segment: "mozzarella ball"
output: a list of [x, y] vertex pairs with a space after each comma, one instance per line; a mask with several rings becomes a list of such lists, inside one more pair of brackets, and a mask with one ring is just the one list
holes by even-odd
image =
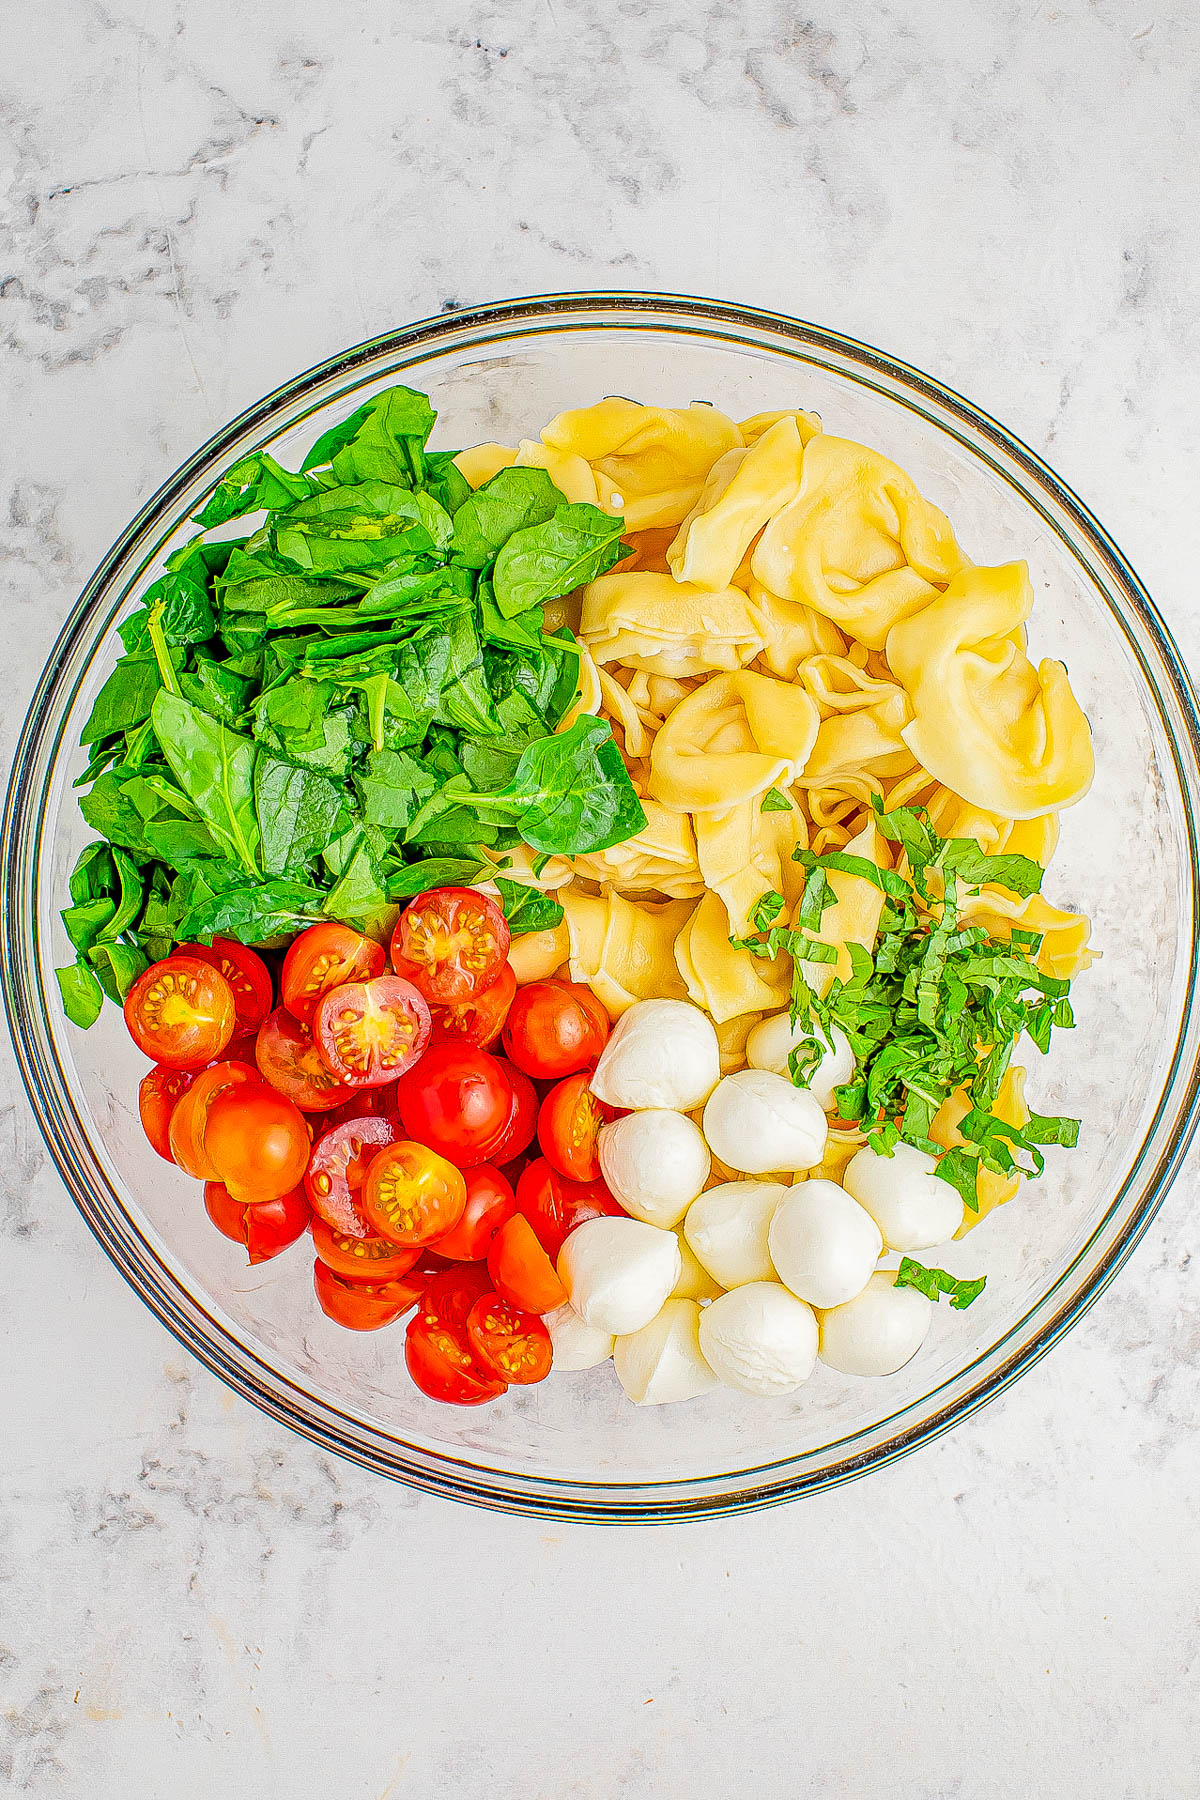
[[627, 1396], [640, 1406], [692, 1399], [720, 1385], [700, 1351], [698, 1331], [700, 1309], [695, 1301], [684, 1298], [669, 1298], [654, 1319], [637, 1332], [617, 1338], [613, 1358], [618, 1378]]
[[785, 1395], [795, 1390], [809, 1377], [815, 1365], [818, 1340], [817, 1320], [811, 1308], [778, 1282], [760, 1281], [744, 1285], [718, 1298], [700, 1314], [699, 1345], [705, 1360], [722, 1381], [749, 1394], [767, 1397]]
[[728, 1168], [751, 1174], [807, 1170], [822, 1160], [827, 1134], [827, 1121], [821, 1108], [810, 1092], [795, 1087], [789, 1079], [761, 1069], [744, 1069], [721, 1079], [703, 1110], [703, 1133], [714, 1156]]
[[914, 1356], [925, 1340], [934, 1314], [933, 1304], [913, 1287], [895, 1288], [895, 1271], [877, 1271], [862, 1292], [849, 1301], [822, 1313], [819, 1320], [820, 1336], [819, 1353], [822, 1360], [841, 1373], [859, 1376], [884, 1376], [896, 1372]]
[[680, 1250], [682, 1267], [680, 1276], [672, 1292], [672, 1298], [688, 1298], [702, 1303], [713, 1300], [724, 1290], [697, 1259], [682, 1231], [677, 1231], [676, 1235]]
[[710, 1188], [695, 1200], [686, 1215], [683, 1226], [685, 1239], [701, 1266], [726, 1290], [746, 1283], [773, 1280], [775, 1273], [768, 1249], [768, 1229], [776, 1207], [790, 1190], [783, 1183], [760, 1181], [736, 1181]]
[[553, 1345], [553, 1365], [556, 1370], [582, 1370], [599, 1365], [611, 1357], [615, 1342], [613, 1333], [588, 1325], [570, 1304], [558, 1307], [544, 1318]]
[[674, 1233], [631, 1218], [604, 1217], [587, 1220], [568, 1235], [558, 1257], [558, 1272], [572, 1306], [588, 1325], [620, 1336], [637, 1331], [653, 1319], [673, 1290], [681, 1271], [681, 1257]]
[[591, 1082], [592, 1093], [608, 1105], [629, 1110], [664, 1108], [685, 1112], [703, 1104], [721, 1077], [717, 1036], [710, 1018], [697, 1007], [685, 1001], [662, 999], [637, 1002], [621, 1015], [601, 1055]]
[[790, 1079], [789, 1058], [791, 1051], [810, 1041], [816, 1041], [823, 1052], [809, 1075], [807, 1089], [827, 1113], [835, 1110], [834, 1090], [852, 1077], [855, 1067], [855, 1060], [846, 1036], [836, 1025], [831, 1027], [832, 1047], [798, 1020], [793, 1024], [787, 1011], [764, 1019], [750, 1032], [746, 1042], [746, 1061], [752, 1067], [769, 1071]]
[[889, 1249], [907, 1254], [937, 1245], [952, 1237], [963, 1221], [963, 1201], [954, 1186], [936, 1176], [937, 1159], [911, 1145], [898, 1141], [890, 1159], [865, 1145], [849, 1162], [842, 1176], [844, 1188], [873, 1216]]
[[633, 1217], [658, 1226], [674, 1227], [703, 1188], [711, 1169], [711, 1158], [700, 1129], [691, 1119], [675, 1111], [657, 1108], [629, 1114], [602, 1127], [597, 1141], [602, 1174], [613, 1194]]
[[864, 1289], [882, 1252], [882, 1235], [870, 1214], [835, 1182], [811, 1178], [787, 1190], [771, 1218], [767, 1243], [776, 1274], [791, 1291], [816, 1308], [831, 1308], [849, 1300]]

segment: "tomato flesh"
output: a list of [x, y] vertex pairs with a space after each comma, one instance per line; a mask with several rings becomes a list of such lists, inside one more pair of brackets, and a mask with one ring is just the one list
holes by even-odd
[[312, 1236], [318, 1259], [343, 1278], [368, 1283], [380, 1283], [407, 1275], [419, 1259], [420, 1248], [403, 1248], [371, 1232], [366, 1236], [344, 1233], [331, 1227], [323, 1217], [316, 1215], [312, 1221]]
[[549, 979], [533, 982], [519, 989], [507, 1016], [502, 1036], [508, 1058], [531, 1077], [557, 1080], [595, 1063], [611, 1031], [604, 1008], [586, 986]]
[[514, 1091], [505, 1066], [493, 1055], [458, 1044], [446, 1044], [429, 1049], [419, 1065], [402, 1078], [396, 1088], [396, 1102], [405, 1133], [458, 1163], [492, 1160], [491, 1152], [511, 1117]]
[[314, 1211], [336, 1231], [347, 1235], [364, 1237], [371, 1234], [360, 1205], [361, 1191], [369, 1164], [382, 1148], [395, 1142], [397, 1134], [390, 1118], [365, 1115], [326, 1129], [313, 1146], [304, 1179], [305, 1188]]
[[516, 978], [510, 964], [505, 962], [497, 979], [485, 989], [455, 1005], [431, 1005], [432, 1027], [431, 1043], [460, 1042], [479, 1048], [488, 1048], [498, 1038], [516, 993]]
[[429, 1397], [444, 1403], [468, 1406], [484, 1404], [506, 1392], [506, 1383], [483, 1375], [465, 1341], [439, 1324], [428, 1324], [419, 1312], [406, 1329], [405, 1361], [414, 1385]]
[[549, 1374], [553, 1359], [552, 1343], [547, 1328], [537, 1314], [523, 1311], [511, 1305], [494, 1292], [476, 1301], [466, 1321], [467, 1339], [476, 1361], [487, 1373], [506, 1382], [523, 1385], [539, 1382]]
[[127, 1027], [138, 1048], [155, 1061], [176, 1068], [197, 1069], [219, 1056], [234, 1035], [236, 1015], [233, 991], [217, 969], [191, 956], [173, 955], [145, 970], [131, 986], [123, 1007]]
[[230, 939], [214, 936], [211, 945], [191, 943], [180, 946], [177, 952], [208, 964], [218, 970], [230, 986], [235, 1006], [235, 1032], [239, 1035], [256, 1032], [272, 1009], [274, 993], [271, 973], [263, 959], [253, 950]]
[[516, 1203], [518, 1211], [526, 1218], [543, 1249], [555, 1262], [567, 1235], [587, 1219], [605, 1216], [623, 1216], [625, 1212], [602, 1180], [585, 1183], [577, 1183], [564, 1178], [542, 1157], [528, 1164], [516, 1184]]
[[170, 1147], [169, 1133], [171, 1117], [179, 1100], [191, 1085], [194, 1078], [191, 1072], [159, 1064], [140, 1081], [138, 1094], [139, 1114], [145, 1135], [156, 1152], [167, 1161], [174, 1162]]
[[429, 1002], [449, 1006], [459, 1005], [490, 987], [499, 977], [508, 955], [510, 934], [502, 909], [488, 896], [474, 889], [446, 887], [432, 890], [413, 899], [399, 918], [390, 943], [393, 969], [419, 988]]
[[302, 1184], [311, 1146], [310, 1130], [298, 1108], [290, 1100], [259, 1081], [227, 1089], [215, 1097], [209, 1109], [204, 1134], [204, 1149], [216, 1172], [235, 1199], [251, 1204], [273, 1200]]
[[599, 1180], [601, 1173], [597, 1142], [600, 1126], [613, 1116], [612, 1110], [603, 1106], [590, 1091], [592, 1071], [590, 1067], [559, 1081], [541, 1103], [536, 1134], [543, 1154], [557, 1173], [571, 1181], [583, 1183]]
[[553, 1264], [524, 1215], [518, 1212], [502, 1226], [489, 1250], [487, 1266], [497, 1294], [520, 1310], [542, 1315], [565, 1303], [567, 1295]]
[[251, 1265], [271, 1259], [302, 1236], [310, 1221], [311, 1212], [302, 1189], [298, 1188], [262, 1204], [250, 1204], [237, 1200], [221, 1182], [209, 1181], [205, 1183], [204, 1197], [205, 1207], [212, 1222], [222, 1234], [246, 1247]]
[[170, 1119], [168, 1137], [172, 1159], [186, 1173], [200, 1179], [217, 1181], [221, 1178], [206, 1147], [207, 1127], [210, 1111], [217, 1098], [226, 1092], [241, 1087], [263, 1089], [264, 1085], [257, 1073], [244, 1063], [223, 1061], [202, 1070], [176, 1104]]
[[429, 1278], [422, 1299], [422, 1311], [456, 1332], [464, 1331], [468, 1315], [477, 1300], [492, 1289], [492, 1282], [485, 1263], [480, 1262], [464, 1265], [450, 1265]]
[[256, 1042], [256, 1062], [261, 1075], [271, 1086], [291, 1099], [302, 1111], [325, 1112], [341, 1106], [355, 1097], [356, 1089], [338, 1079], [325, 1063], [314, 1041], [311, 1028], [281, 1006], [272, 1012], [259, 1030]]
[[411, 983], [398, 976], [380, 976], [364, 983], [348, 983], [328, 992], [319, 1000], [314, 1017], [314, 1034], [323, 1059], [338, 1079], [353, 1087], [379, 1085], [395, 1081], [421, 1057], [431, 1033], [430, 1011], [423, 997]]
[[314, 1288], [321, 1310], [335, 1322], [348, 1329], [366, 1331], [382, 1328], [396, 1321], [419, 1301], [421, 1288], [409, 1275], [395, 1280], [374, 1284], [344, 1279], [319, 1259], [314, 1263]]
[[485, 1259], [493, 1239], [501, 1226], [516, 1210], [515, 1194], [511, 1184], [500, 1171], [485, 1162], [464, 1172], [466, 1199], [464, 1210], [456, 1224], [435, 1241], [438, 1254], [458, 1261], [471, 1262]]
[[371, 939], [341, 923], [327, 922], [312, 926], [298, 936], [290, 947], [284, 961], [281, 980], [282, 1002], [292, 1016], [310, 1024], [318, 1002], [327, 991], [342, 984], [370, 980], [383, 972], [386, 960], [383, 948]]
[[381, 1149], [369, 1165], [361, 1194], [362, 1214], [372, 1230], [396, 1244], [418, 1248], [434, 1242], [458, 1223], [466, 1205], [466, 1186], [461, 1170], [428, 1146], [413, 1141], [401, 1141]]

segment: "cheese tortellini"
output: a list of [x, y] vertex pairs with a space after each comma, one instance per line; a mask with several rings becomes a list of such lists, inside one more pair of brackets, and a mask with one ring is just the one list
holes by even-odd
[[687, 811], [720, 810], [795, 779], [806, 763], [821, 724], [816, 706], [804, 689], [752, 671], [711, 677], [676, 706], [657, 733], [651, 750], [649, 794], [670, 808]]

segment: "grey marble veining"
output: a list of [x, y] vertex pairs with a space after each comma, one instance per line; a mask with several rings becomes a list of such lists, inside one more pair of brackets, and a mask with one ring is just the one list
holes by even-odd
[[[300, 368], [401, 320], [508, 294], [597, 285], [692, 291], [781, 308], [875, 342], [968, 393], [1048, 456], [1127, 548], [1192, 662], [1200, 661], [1196, 224], [1200, 24], [1183, 0], [983, 0], [973, 7], [750, 0], [509, 0], [245, 8], [228, 0], [44, 0], [8, 13], [0, 88], [0, 336], [4, 345], [1, 744], [7, 762], [36, 673], [81, 582], [125, 521], [181, 458], [234, 412]], [[698, 1800], [748, 1788], [765, 1796], [1190, 1800], [1200, 1787], [1195, 1495], [1200, 1485], [1195, 1157], [1127, 1270], [1076, 1331], [1005, 1399], [921, 1454], [842, 1491], [770, 1514], [665, 1533], [554, 1528], [429, 1501], [332, 1460], [237, 1401], [179, 1350], [106, 1264], [49, 1166], [7, 1053], [0, 1067], [0, 1786], [38, 1799], [253, 1799]]]

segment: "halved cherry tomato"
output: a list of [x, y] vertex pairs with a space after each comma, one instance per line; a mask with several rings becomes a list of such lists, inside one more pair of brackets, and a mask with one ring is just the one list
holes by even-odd
[[167, 1161], [173, 1161], [169, 1139], [170, 1120], [177, 1103], [191, 1085], [194, 1077], [191, 1072], [161, 1064], [156, 1066], [140, 1081], [138, 1093], [139, 1114], [146, 1137], [157, 1153]]
[[538, 1315], [513, 1307], [494, 1292], [476, 1301], [466, 1322], [467, 1338], [476, 1362], [488, 1373], [507, 1382], [524, 1385], [539, 1382], [549, 1374], [553, 1359], [552, 1343], [549, 1332]]
[[311, 1131], [300, 1111], [291, 1101], [261, 1081], [226, 1090], [214, 1098], [209, 1109], [204, 1136], [204, 1151], [233, 1197], [251, 1205], [273, 1200], [301, 1184], [311, 1149]]
[[363, 1331], [378, 1329], [393, 1323], [420, 1301], [422, 1276], [417, 1282], [409, 1274], [383, 1283], [366, 1283], [343, 1278], [318, 1259], [314, 1266], [314, 1287], [319, 1305], [326, 1316], [348, 1329]]
[[257, 1059], [257, 1032], [236, 1035], [225, 1048], [220, 1060], [243, 1062], [258, 1074]]
[[512, 1113], [513, 1088], [504, 1064], [491, 1054], [459, 1044], [446, 1044], [427, 1050], [419, 1066], [403, 1076], [396, 1087], [396, 1102], [406, 1134], [457, 1162], [491, 1160], [490, 1151], [506, 1127]]
[[431, 1398], [446, 1403], [462, 1405], [479, 1405], [498, 1397], [506, 1391], [506, 1383], [484, 1376], [464, 1338], [436, 1322], [431, 1323], [419, 1311], [406, 1328], [405, 1361], [414, 1385]]
[[429, 1010], [424, 998], [411, 983], [401, 977], [382, 975], [364, 983], [347, 983], [323, 995], [314, 1014], [314, 1035], [324, 1061], [340, 1080], [356, 1088], [394, 1082], [420, 1058], [429, 1040], [431, 1026]]
[[511, 1061], [532, 1077], [558, 1079], [596, 1062], [611, 1031], [605, 1009], [585, 985], [545, 979], [520, 988], [509, 1012], [502, 1035], [505, 1050]]
[[298, 1188], [262, 1204], [248, 1204], [235, 1199], [224, 1184], [213, 1180], [205, 1183], [204, 1197], [205, 1207], [212, 1222], [224, 1236], [247, 1247], [250, 1264], [256, 1264], [271, 1259], [302, 1236], [310, 1221], [311, 1212], [303, 1190]]
[[329, 1111], [354, 1098], [356, 1090], [338, 1079], [325, 1063], [314, 1041], [310, 1026], [298, 1020], [282, 1005], [271, 1013], [260, 1029], [256, 1043], [256, 1062], [261, 1075], [271, 1086], [291, 1099], [302, 1111], [317, 1112]]
[[466, 1208], [466, 1186], [462, 1174], [454, 1165], [424, 1144], [401, 1140], [381, 1150], [368, 1167], [361, 1194], [361, 1208], [370, 1228], [397, 1244], [418, 1247], [428, 1245], [453, 1228]]
[[537, 1130], [539, 1144], [547, 1160], [560, 1175], [574, 1182], [586, 1183], [598, 1180], [601, 1174], [597, 1143], [600, 1126], [614, 1116], [613, 1109], [604, 1106], [589, 1090], [593, 1070], [589, 1068], [562, 1079], [541, 1102]]
[[432, 1043], [459, 1042], [483, 1049], [491, 1045], [499, 1035], [516, 992], [516, 978], [510, 965], [506, 961], [496, 980], [489, 986], [463, 1002], [453, 1005], [432, 1005]]
[[541, 1314], [548, 1312], [566, 1302], [566, 1292], [549, 1256], [538, 1240], [528, 1219], [518, 1211], [500, 1229], [489, 1250], [487, 1266], [497, 1293], [520, 1310]]
[[604, 1216], [623, 1216], [624, 1211], [602, 1180], [586, 1183], [576, 1183], [563, 1177], [542, 1157], [529, 1163], [516, 1184], [516, 1208], [528, 1221], [541, 1245], [551, 1259], [555, 1261], [565, 1239], [575, 1227], [589, 1219]]
[[431, 1004], [457, 1005], [488, 989], [499, 977], [508, 954], [511, 935], [504, 914], [494, 900], [475, 889], [447, 887], [432, 890], [413, 899], [399, 918], [391, 940], [391, 962], [396, 972], [415, 984]]
[[273, 1002], [273, 981], [267, 965], [255, 951], [231, 939], [214, 937], [211, 945], [192, 943], [181, 945], [174, 954], [186, 955], [216, 968], [228, 983], [233, 994], [236, 1018], [235, 1031], [239, 1035], [256, 1032], [271, 1010]]
[[502, 1062], [513, 1090], [513, 1102], [503, 1130], [497, 1138], [484, 1147], [478, 1156], [497, 1165], [507, 1164], [523, 1153], [533, 1141], [537, 1123], [538, 1097], [532, 1081], [524, 1073], [501, 1059], [497, 1059]]
[[436, 1240], [437, 1252], [456, 1261], [472, 1262], [485, 1259], [492, 1240], [500, 1227], [516, 1210], [515, 1193], [509, 1181], [493, 1166], [485, 1163], [464, 1172], [467, 1202], [457, 1224]]
[[246, 1087], [269, 1092], [258, 1074], [245, 1063], [221, 1061], [199, 1072], [186, 1092], [177, 1103], [171, 1116], [168, 1136], [172, 1158], [185, 1173], [200, 1179], [217, 1181], [221, 1179], [206, 1148], [206, 1134], [210, 1109], [218, 1097], [232, 1089]]
[[371, 1233], [360, 1206], [361, 1191], [369, 1164], [382, 1148], [395, 1142], [398, 1134], [391, 1120], [368, 1115], [326, 1129], [313, 1146], [303, 1183], [314, 1210], [336, 1231], [349, 1236], [365, 1237]]
[[351, 1090], [351, 1097], [339, 1106], [323, 1114], [316, 1123], [319, 1131], [323, 1134], [338, 1125], [366, 1117], [395, 1117], [394, 1095], [390, 1086], [378, 1086]]
[[197, 1069], [219, 1056], [234, 1034], [235, 1000], [229, 984], [216, 968], [191, 956], [173, 955], [147, 969], [135, 980], [123, 1004], [126, 1025], [137, 1047], [155, 1061], [176, 1068]]
[[348, 982], [372, 979], [383, 972], [387, 960], [382, 946], [344, 924], [329, 922], [311, 926], [297, 937], [290, 947], [284, 961], [281, 980], [281, 995], [284, 1006], [296, 1018], [310, 1024], [317, 1004], [327, 990]]
[[326, 1220], [318, 1215], [312, 1219], [312, 1236], [318, 1258], [342, 1278], [369, 1283], [379, 1283], [396, 1279], [408, 1273], [419, 1260], [420, 1248], [403, 1248], [373, 1233], [365, 1237], [341, 1232], [330, 1227]]
[[456, 1332], [464, 1332], [467, 1318], [475, 1302], [483, 1295], [492, 1291], [492, 1281], [483, 1261], [469, 1264], [452, 1264], [428, 1278], [422, 1298], [422, 1312]]

